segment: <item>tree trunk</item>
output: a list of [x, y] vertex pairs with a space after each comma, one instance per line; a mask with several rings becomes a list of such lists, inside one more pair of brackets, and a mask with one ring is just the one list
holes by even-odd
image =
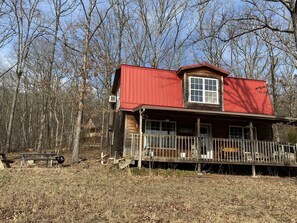
[[73, 118], [73, 114], [74, 110], [72, 105], [70, 115], [70, 120], [69, 120], [71, 124], [71, 130], [68, 136], [68, 149], [70, 152], [72, 147], [73, 141], [74, 129], [73, 122], [74, 124]]
[[[81, 71], [80, 91], [78, 109], [77, 120], [76, 118], [75, 133], [74, 142], [72, 154], [72, 161], [73, 163], [77, 163], [79, 162], [80, 142], [80, 138], [81, 128], [83, 117], [84, 102], [86, 91], [86, 82], [88, 75], [88, 61], [89, 45], [91, 33], [90, 29], [91, 27], [91, 23], [92, 13], [96, 2], [97, 1], [93, 2], [90, 0], [89, 3], [89, 9], [87, 14], [86, 15], [86, 23], [85, 30], [84, 43], [83, 52], [82, 56], [83, 56]], [[81, 0], [81, 4], [85, 4], [82, 2]]]
[[26, 128], [26, 119], [28, 111], [26, 110], [25, 110], [23, 115], [21, 119], [21, 122], [22, 126], [21, 124], [23, 138], [21, 139], [23, 139], [21, 145], [23, 147], [28, 147], [28, 132]]
[[6, 144], [4, 152], [6, 153], [10, 151], [11, 149], [11, 144], [12, 128], [15, 115], [16, 106], [18, 94], [19, 93], [19, 89], [21, 77], [21, 72], [18, 72], [17, 70], [17, 78], [16, 87], [15, 89], [10, 111], [9, 120], [7, 131], [6, 140]]
[[65, 125], [65, 119], [64, 108], [62, 104], [61, 109], [62, 120], [61, 124], [60, 137], [60, 141], [59, 146], [62, 147], [63, 145], [63, 137]]
[[80, 90], [79, 103], [79, 108], [76, 121], [75, 130], [75, 134], [73, 147], [72, 158], [72, 162], [74, 163], [78, 163], [79, 161], [80, 144], [80, 140], [81, 128], [83, 117], [83, 112], [84, 102], [86, 87], [86, 79], [84, 78], [82, 78]]
[[42, 141], [45, 127], [45, 112], [44, 110], [42, 116], [41, 120], [41, 124], [39, 136], [38, 138], [37, 149], [38, 152], [41, 152]]
[[60, 121], [59, 121], [56, 109], [57, 109], [57, 106], [55, 106], [55, 112], [54, 114], [56, 122], [56, 126], [55, 141], [55, 149], [59, 148], [58, 147], [59, 135]]

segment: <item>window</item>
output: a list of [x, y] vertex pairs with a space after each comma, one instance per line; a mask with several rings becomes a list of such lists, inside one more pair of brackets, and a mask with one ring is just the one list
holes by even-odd
[[145, 146], [148, 148], [154, 147], [163, 148], [175, 148], [175, 137], [173, 137], [176, 133], [176, 123], [172, 121], [163, 121], [151, 120], [147, 120], [146, 123], [145, 133], [148, 134], [145, 139]]
[[169, 135], [175, 135], [175, 130], [176, 130], [175, 126], [175, 122], [171, 121], [159, 121], [147, 120], [146, 125], [146, 133], [154, 134]]
[[216, 79], [207, 78], [195, 77], [190, 77], [189, 80], [190, 84], [189, 91], [189, 101], [192, 102], [206, 103], [213, 104], [218, 104], [218, 80]]
[[[229, 131], [229, 135], [231, 139], [251, 139], [250, 134], [250, 128], [248, 127], [232, 126], [230, 126]], [[253, 131], [254, 139], [257, 139], [256, 130], [256, 128], [253, 128]]]

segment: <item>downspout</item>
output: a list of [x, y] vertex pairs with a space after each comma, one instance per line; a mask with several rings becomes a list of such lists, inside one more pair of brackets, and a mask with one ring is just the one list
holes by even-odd
[[145, 111], [145, 108], [143, 108], [139, 110], [139, 132], [140, 136], [139, 145], [139, 153], [138, 164], [138, 168], [141, 169], [142, 161], [142, 144], [143, 134], [142, 129], [143, 123], [142, 116]]

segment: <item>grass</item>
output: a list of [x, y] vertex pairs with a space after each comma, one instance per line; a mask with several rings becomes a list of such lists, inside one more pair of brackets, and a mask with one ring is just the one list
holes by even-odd
[[238, 176], [207, 174], [201, 176], [191, 171], [169, 170], [154, 169], [150, 171], [146, 169], [140, 170], [132, 168], [120, 171], [113, 167], [100, 165], [100, 163], [88, 158], [85, 162], [73, 166], [60, 168], [19, 168], [15, 165], [13, 168], [0, 171], [0, 191], [1, 195], [0, 212], [0, 222], [297, 222], [297, 182], [295, 178], [261, 177], [256, 179], [246, 176]]

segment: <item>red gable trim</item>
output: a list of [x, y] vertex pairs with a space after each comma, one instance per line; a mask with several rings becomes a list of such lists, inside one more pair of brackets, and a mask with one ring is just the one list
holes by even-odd
[[178, 75], [184, 73], [186, 69], [187, 70], [199, 68], [206, 67], [219, 72], [225, 77], [226, 77], [231, 73], [229, 72], [228, 71], [213, 65], [206, 62], [203, 62], [203, 63], [188, 65], [189, 66], [184, 66], [180, 67], [178, 71], [177, 72]]

